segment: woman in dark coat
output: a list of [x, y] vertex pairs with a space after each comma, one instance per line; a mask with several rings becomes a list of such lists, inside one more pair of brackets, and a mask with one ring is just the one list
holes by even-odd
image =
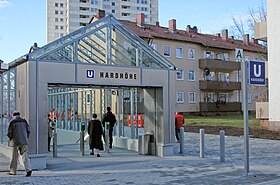
[[102, 126], [101, 121], [97, 119], [97, 115], [95, 114], [92, 115], [93, 119], [94, 120], [89, 121], [88, 125], [89, 143], [90, 149], [93, 151], [89, 154], [94, 155], [94, 149], [96, 149], [97, 157], [100, 157], [99, 150], [103, 150], [103, 144], [102, 140], [103, 130]]

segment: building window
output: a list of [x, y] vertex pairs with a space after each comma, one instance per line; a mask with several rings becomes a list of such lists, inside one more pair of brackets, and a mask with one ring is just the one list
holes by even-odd
[[217, 53], [216, 55], [216, 59], [228, 61], [229, 60], [229, 56], [228, 53]]
[[194, 92], [189, 92], [189, 103], [196, 103], [196, 93]]
[[58, 22], [58, 18], [55, 18], [55, 22]]
[[110, 5], [103, 5], [103, 8], [106, 9], [110, 9]]
[[188, 51], [188, 59], [195, 59], [195, 49], [191, 48], [189, 48]]
[[112, 6], [115, 6], [115, 2], [112, 2]]
[[60, 11], [60, 14], [63, 15], [63, 11]]
[[62, 26], [60, 26], [60, 30], [63, 30], [64, 27]]
[[115, 13], [115, 10], [113, 8], [112, 13]]
[[64, 5], [62, 4], [64, 3], [60, 3], [60, 8], [63, 8]]
[[195, 71], [193, 70], [189, 70], [188, 75], [188, 80], [191, 81], [195, 81]]
[[55, 7], [58, 7], [58, 3], [55, 3]]
[[91, 4], [96, 4], [97, 6], [98, 2], [99, 1], [91, 1]]
[[176, 102], [179, 103], [184, 103], [184, 92], [182, 91], [177, 91], [176, 94]]
[[151, 43], [150, 46], [155, 50], [157, 50], [157, 44], [153, 43]]
[[204, 79], [207, 80], [212, 81], [216, 81], [217, 80], [215, 72], [210, 72], [208, 76], [205, 76], [204, 74]]
[[218, 71], [217, 80], [220, 81], [224, 81], [228, 83], [229, 81], [229, 73], [219, 72]]
[[96, 8], [91, 8], [91, 12], [97, 12], [98, 9]]
[[212, 92], [208, 93], [210, 92], [206, 93], [204, 93], [204, 97], [203, 101], [206, 102], [216, 102], [216, 94], [214, 93], [210, 93]]
[[176, 79], [179, 80], [184, 80], [184, 70], [182, 69], [178, 69], [176, 72]]
[[148, 11], [147, 7], [141, 7], [141, 11]]
[[163, 47], [164, 51], [163, 55], [167, 57], [170, 57], [171, 55], [171, 48], [169, 46], [165, 45], [163, 46], [164, 48]]
[[58, 10], [55, 10], [55, 14], [57, 15], [58, 14]]
[[219, 93], [219, 95], [218, 99], [220, 103], [230, 102], [230, 97], [229, 93]]
[[142, 5], [143, 4], [147, 4], [147, 0], [141, 0]]
[[86, 104], [90, 104], [91, 100], [91, 95], [92, 94], [88, 93], [86, 95]]
[[177, 47], [176, 50], [176, 57], [179, 58], [183, 58], [183, 48], [181, 47]]
[[242, 82], [242, 74], [236, 74], [236, 81], [238, 82]]
[[64, 22], [64, 19], [62, 18], [60, 18], [60, 22]]
[[214, 59], [214, 52], [210, 51], [204, 51], [204, 58], [210, 59]]
[[58, 26], [56, 25], [55, 24], [55, 29], [58, 30]]
[[104, 2], [109, 2], [109, 0], [104, 0]]
[[122, 17], [123, 16], [127, 17], [130, 16], [130, 13], [122, 13]]

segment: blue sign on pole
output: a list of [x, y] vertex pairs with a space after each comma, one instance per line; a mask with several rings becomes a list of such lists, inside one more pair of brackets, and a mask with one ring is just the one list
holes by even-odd
[[256, 61], [250, 61], [250, 72], [249, 83], [252, 85], [265, 85], [266, 82], [265, 77], [265, 64], [264, 62]]

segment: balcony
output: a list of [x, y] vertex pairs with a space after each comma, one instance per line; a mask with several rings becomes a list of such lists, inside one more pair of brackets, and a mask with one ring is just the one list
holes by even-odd
[[200, 80], [199, 83], [199, 88], [200, 90], [209, 91], [228, 91], [241, 90], [241, 83], [239, 82], [233, 82], [217, 81], [210, 81]]
[[241, 64], [239, 62], [229, 61], [222, 60], [216, 59], [199, 59], [199, 68], [203, 68], [202, 69], [206, 68], [206, 67], [210, 69], [210, 71], [214, 70], [218, 70], [229, 71], [241, 70]]
[[234, 112], [241, 111], [241, 103], [239, 102], [200, 102], [200, 111], [203, 112]]
[[259, 22], [255, 23], [254, 28], [254, 33], [255, 39], [264, 40], [262, 41], [267, 41], [267, 22], [265, 21], [261, 22]]

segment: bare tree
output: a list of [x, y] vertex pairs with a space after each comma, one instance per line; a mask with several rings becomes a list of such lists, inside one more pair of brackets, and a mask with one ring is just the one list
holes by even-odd
[[251, 37], [253, 36], [254, 32], [254, 27], [255, 23], [267, 20], [267, 16], [266, 7], [262, 1], [261, 5], [259, 6], [257, 10], [256, 10], [252, 8], [248, 8], [248, 14], [249, 12], [248, 19], [246, 20], [242, 19], [241, 17], [237, 18], [233, 16], [232, 17], [233, 22], [233, 26], [230, 27], [230, 34], [232, 34], [235, 38], [240, 39], [242, 39], [244, 34], [247, 33], [251, 35]]
[[246, 27], [245, 29], [246, 23], [244, 26], [244, 19], [243, 21], [241, 17], [237, 18], [233, 16], [232, 17], [232, 21], [233, 19], [234, 26], [231, 26], [229, 31], [231, 35], [232, 35], [237, 39], [242, 39], [244, 34], [245, 34], [246, 31], [247, 33]]

